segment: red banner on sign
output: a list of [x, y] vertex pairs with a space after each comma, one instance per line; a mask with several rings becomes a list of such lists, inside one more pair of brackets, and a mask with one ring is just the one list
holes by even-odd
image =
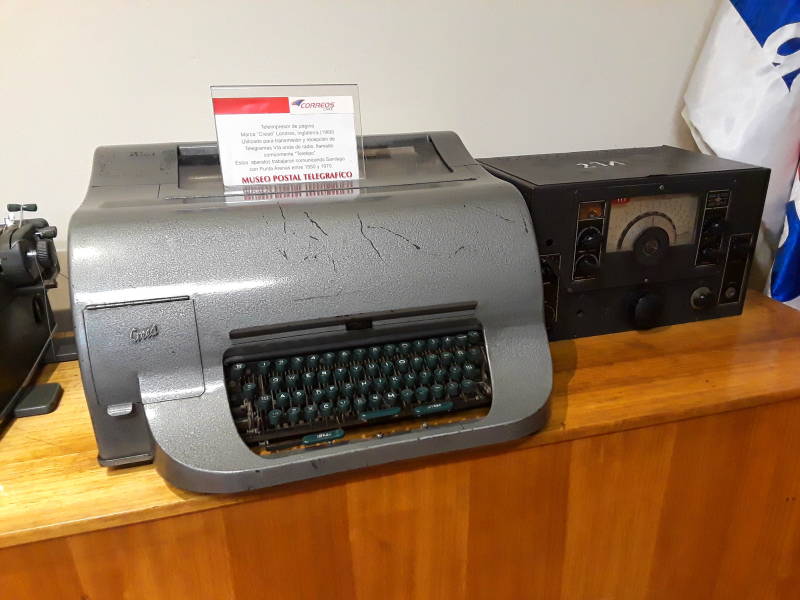
[[262, 98], [212, 98], [214, 114], [254, 114], [277, 113], [290, 113], [288, 97], [266, 97]]

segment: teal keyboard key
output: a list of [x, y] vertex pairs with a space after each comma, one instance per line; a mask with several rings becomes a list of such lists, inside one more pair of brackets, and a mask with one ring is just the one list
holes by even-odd
[[257, 387], [255, 383], [250, 382], [246, 383], [242, 386], [242, 396], [246, 399], [250, 399], [255, 395], [256, 387]]
[[300, 408], [296, 406], [289, 407], [286, 412], [287, 418], [290, 425], [296, 425], [299, 421], [301, 412]]
[[457, 365], [450, 366], [448, 373], [451, 381], [460, 381], [462, 375], [462, 371], [461, 367]]
[[336, 403], [336, 408], [338, 413], [343, 414], [349, 410], [350, 406], [350, 400], [346, 398], [339, 398]]
[[382, 393], [386, 391], [388, 384], [386, 378], [377, 378], [373, 380], [373, 386], [376, 392]]
[[329, 367], [334, 365], [336, 358], [335, 353], [331, 352], [327, 352], [322, 355], [321, 360], [322, 364]]
[[389, 361], [385, 361], [381, 363], [381, 372], [384, 376], [388, 376], [394, 373], [394, 364]]
[[401, 376], [393, 375], [388, 379], [390, 389], [394, 391], [398, 391], [402, 388], [403, 384]]
[[276, 374], [282, 374], [286, 371], [288, 364], [288, 360], [284, 358], [279, 358], [274, 361], [274, 366]]
[[408, 360], [404, 358], [401, 358], [396, 361], [397, 370], [402, 374], [408, 372], [410, 364]]
[[411, 372], [405, 374], [403, 377], [404, 384], [408, 387], [412, 388], [416, 385], [417, 381], [417, 377], [415, 372], [411, 371]]
[[344, 395], [349, 399], [354, 396], [356, 390], [356, 386], [352, 383], [348, 382], [343, 385], [341, 389]]
[[369, 393], [371, 388], [371, 384], [369, 380], [362, 380], [357, 383], [357, 392], [361, 395], [365, 396]]
[[302, 377], [303, 385], [307, 387], [311, 387], [315, 385], [316, 381], [316, 372], [312, 371], [310, 372], [303, 373]]
[[356, 348], [353, 352], [352, 359], [356, 362], [360, 362], [364, 361], [367, 355], [367, 348]]
[[454, 345], [454, 340], [451, 336], [447, 336], [442, 339], [441, 345], [442, 349], [446, 350], [451, 349]]
[[304, 362], [303, 356], [295, 356], [290, 359], [290, 366], [291, 370], [297, 371], [301, 370]]
[[382, 396], [379, 394], [371, 394], [369, 397], [369, 404], [370, 408], [374, 410], [380, 408], [383, 400]]
[[394, 344], [386, 344], [383, 348], [383, 356], [389, 358], [395, 357], [394, 356], [396, 352], [396, 348]]
[[476, 392], [476, 385], [474, 381], [470, 379], [463, 379], [461, 383], [461, 389], [462, 393], [467, 394], [472, 394]]
[[455, 341], [456, 347], [462, 349], [466, 348], [468, 340], [468, 336], [465, 334], [460, 334], [455, 337]]
[[408, 342], [403, 342], [398, 345], [398, 353], [403, 356], [406, 356], [410, 354], [412, 350], [412, 344]]
[[430, 351], [435, 351], [439, 348], [440, 342], [441, 341], [437, 338], [429, 338], [427, 341], [427, 349]]
[[438, 366], [439, 358], [436, 354], [428, 354], [425, 358], [425, 363], [426, 367], [430, 369], [434, 369]]
[[366, 369], [367, 375], [370, 377], [377, 377], [379, 373], [379, 364], [372, 362], [366, 364]]
[[448, 412], [453, 409], [453, 401], [440, 401], [414, 407], [414, 413], [416, 417], [419, 417]]
[[293, 388], [297, 387], [299, 379], [299, 375], [296, 373], [288, 373], [285, 378], [286, 383], [287, 387]]
[[374, 360], [378, 360], [381, 356], [381, 348], [378, 346], [371, 346], [368, 351], [369, 357]]
[[319, 403], [323, 401], [325, 397], [325, 392], [321, 389], [314, 389], [311, 394], [312, 400], [313, 402], [318, 404]]
[[265, 360], [258, 362], [257, 367], [257, 372], [262, 375], [268, 375], [271, 363], [267, 360]]
[[331, 378], [331, 371], [327, 369], [323, 369], [318, 372], [318, 377], [319, 385], [324, 386], [329, 385]]
[[467, 354], [465, 350], [459, 349], [454, 352], [454, 359], [456, 363], [460, 365], [465, 363], [467, 359]]
[[347, 350], [343, 350], [338, 353], [338, 364], [345, 365], [349, 363], [351, 359], [351, 352]]
[[309, 370], [314, 370], [318, 368], [320, 361], [319, 355], [314, 354], [308, 356], [306, 360], [306, 365]]
[[468, 335], [468, 342], [471, 344], [479, 344], [481, 341], [481, 333], [478, 331], [473, 331], [475, 330], [468, 332], [467, 337]]
[[443, 369], [444, 368], [439, 368], [434, 371], [434, 379], [437, 383], [442, 384], [447, 381], [447, 370]]
[[426, 346], [426, 344], [425, 340], [420, 339], [413, 341], [412, 348], [415, 353], [421, 353], [425, 350]]
[[480, 378], [480, 370], [476, 367], [470, 363], [466, 363], [463, 367], [463, 376], [468, 379], [472, 379], [474, 380]]
[[324, 432], [311, 434], [302, 437], [302, 445], [310, 445], [334, 441], [343, 438], [345, 434], [343, 429], [340, 428]]
[[266, 410], [271, 404], [271, 397], [266, 395], [262, 395], [258, 397], [255, 403], [257, 407], [261, 410]]
[[319, 412], [320, 416], [328, 418], [332, 414], [333, 410], [333, 403], [329, 401], [326, 401], [319, 404]]
[[445, 389], [443, 385], [436, 383], [431, 388], [431, 392], [434, 399], [437, 400], [444, 398]]
[[356, 364], [351, 366], [349, 370], [352, 379], [361, 379], [364, 374], [364, 366], [360, 364]]
[[482, 364], [483, 360], [483, 354], [479, 348], [472, 347], [467, 350], [467, 354], [468, 360], [474, 364], [478, 365]]
[[453, 360], [453, 354], [450, 352], [443, 352], [440, 356], [440, 363], [442, 367], [448, 367], [452, 364]]
[[368, 421], [387, 418], [395, 416], [400, 413], [401, 409], [399, 406], [398, 406], [375, 410], [362, 412], [358, 415], [361, 420]]
[[433, 381], [433, 373], [428, 370], [423, 370], [419, 372], [418, 377], [419, 383], [423, 385], [430, 385]]
[[268, 421], [270, 425], [274, 427], [279, 425], [283, 416], [283, 412], [279, 409], [274, 409], [268, 412]]
[[334, 372], [334, 377], [337, 382], [343, 382], [346, 378], [348, 373], [348, 369], [341, 367], [337, 367]]
[[425, 402], [429, 399], [429, 395], [430, 391], [428, 387], [424, 386], [419, 386], [415, 391], [415, 397], [418, 402]]
[[362, 412], [366, 407], [367, 403], [367, 399], [363, 396], [357, 396], [354, 402], [354, 405], [356, 412]]
[[305, 406], [304, 411], [304, 418], [307, 423], [312, 421], [316, 418], [317, 409], [316, 405], [311, 404]]
[[460, 391], [460, 387], [458, 383], [454, 382], [449, 382], [447, 385], [447, 394], [452, 397], [459, 395]]
[[230, 373], [230, 377], [234, 379], [240, 378], [244, 373], [246, 369], [246, 365], [243, 363], [236, 363], [231, 366]]
[[410, 389], [405, 389], [400, 392], [400, 397], [403, 404], [409, 404], [413, 402], [414, 398], [414, 391]]
[[399, 400], [399, 394], [394, 391], [390, 391], [384, 395], [384, 399], [385, 403], [390, 406], [393, 406], [397, 404]]
[[306, 395], [304, 391], [302, 390], [296, 390], [293, 394], [293, 400], [295, 404], [300, 405], [306, 402]]
[[325, 389], [326, 399], [333, 401], [338, 397], [338, 388], [334, 385], [330, 385]]
[[278, 376], [274, 376], [269, 378], [269, 387], [270, 391], [275, 392], [279, 391], [283, 385], [283, 379]]
[[276, 396], [276, 403], [279, 408], [285, 408], [288, 406], [290, 398], [288, 392], [279, 392]]

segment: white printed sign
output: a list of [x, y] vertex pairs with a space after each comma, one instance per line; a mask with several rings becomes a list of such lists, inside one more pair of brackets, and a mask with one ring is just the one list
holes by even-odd
[[223, 180], [226, 186], [268, 185], [301, 182], [326, 182], [358, 179], [360, 175], [353, 100], [351, 96], [225, 98], [212, 98], [213, 103]]

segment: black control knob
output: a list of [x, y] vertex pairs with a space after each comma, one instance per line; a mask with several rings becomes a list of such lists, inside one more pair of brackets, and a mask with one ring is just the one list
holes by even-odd
[[35, 232], [35, 236], [40, 239], [54, 239], [57, 235], [57, 228], [54, 226], [48, 226], [40, 229]]
[[635, 329], [649, 329], [656, 326], [663, 310], [663, 300], [661, 296], [655, 293], [649, 292], [640, 295], [633, 303], [631, 307], [631, 318]]
[[705, 247], [700, 250], [700, 255], [702, 260], [708, 262], [713, 263], [717, 263], [722, 257], [722, 252], [719, 248], [715, 247]]
[[704, 234], [713, 235], [720, 235], [724, 233], [726, 229], [726, 225], [724, 221], [716, 219], [704, 222], [703, 230]]
[[698, 310], [704, 310], [714, 305], [714, 296], [710, 288], [703, 286], [694, 290], [690, 298], [690, 302], [693, 309]]
[[667, 253], [669, 249], [669, 238], [665, 230], [660, 227], [649, 227], [640, 234], [634, 243], [633, 250], [636, 261], [643, 266], [654, 266], [660, 263]]
[[599, 261], [596, 255], [586, 254], [578, 258], [575, 264], [575, 278], [585, 278], [594, 277], [598, 275], [600, 271]]
[[38, 264], [45, 269], [49, 269], [55, 266], [57, 259], [53, 243], [49, 240], [45, 239], [41, 239], [36, 242], [36, 255]]
[[587, 227], [580, 232], [578, 236], [577, 246], [579, 250], [590, 252], [597, 252], [602, 248], [603, 237], [599, 229], [595, 227]]

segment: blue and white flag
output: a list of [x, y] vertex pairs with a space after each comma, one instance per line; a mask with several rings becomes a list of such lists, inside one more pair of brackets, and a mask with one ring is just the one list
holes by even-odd
[[686, 92], [683, 115], [701, 149], [719, 156], [768, 167], [772, 170], [763, 217], [760, 242], [773, 252], [756, 252], [760, 270], [766, 272], [773, 254], [777, 250], [768, 290], [775, 298], [800, 308], [800, 186], [797, 182], [798, 160], [800, 156], [800, 15], [800, 0], [723, 0], [716, 16]]

